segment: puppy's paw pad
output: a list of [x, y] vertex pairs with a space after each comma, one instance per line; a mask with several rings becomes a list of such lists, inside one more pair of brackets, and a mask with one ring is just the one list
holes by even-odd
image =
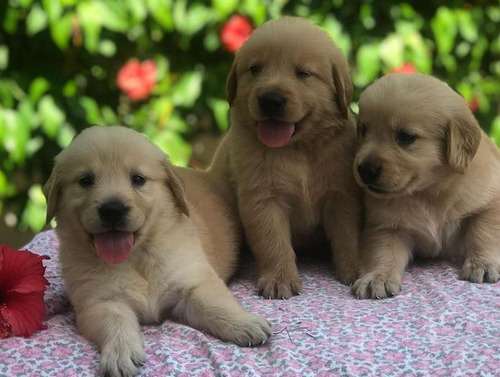
[[490, 263], [485, 263], [475, 262], [467, 260], [464, 264], [461, 270], [460, 275], [460, 279], [470, 281], [474, 283], [497, 283], [500, 279], [500, 264]]
[[265, 298], [270, 299], [287, 299], [293, 296], [301, 293], [302, 289], [302, 284], [300, 279], [284, 279], [280, 280], [263, 278], [258, 281], [257, 287], [259, 295]]
[[388, 297], [393, 297], [401, 291], [401, 285], [399, 281], [392, 277], [385, 277], [373, 274], [368, 274], [355, 281], [352, 287], [351, 292], [357, 297], [363, 299], [371, 298], [374, 299], [380, 299]]
[[126, 344], [115, 342], [114, 343], [105, 345], [101, 353], [100, 368], [100, 372], [101, 376], [112, 377], [118, 376], [131, 377], [136, 375], [140, 367], [145, 363], [146, 357], [142, 344]]
[[227, 333], [222, 337], [242, 347], [251, 347], [265, 344], [271, 334], [271, 327], [268, 321], [261, 317], [251, 313], [247, 313], [243, 318], [233, 321], [228, 322], [226, 325]]

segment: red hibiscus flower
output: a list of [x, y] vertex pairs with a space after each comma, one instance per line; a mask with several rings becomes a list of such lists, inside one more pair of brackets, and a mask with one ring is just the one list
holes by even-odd
[[152, 60], [147, 60], [141, 63], [136, 59], [131, 59], [119, 70], [116, 81], [119, 89], [126, 93], [129, 98], [134, 101], [142, 100], [148, 97], [156, 84], [156, 78], [157, 68], [155, 62]]
[[387, 73], [414, 73], [418, 72], [415, 66], [412, 64], [408, 62], [407, 62], [402, 65], [398, 67], [392, 69]]
[[224, 25], [221, 31], [221, 35], [220, 36], [223, 47], [230, 52], [234, 52], [239, 49], [248, 38], [253, 31], [253, 27], [251, 23], [247, 18], [240, 15], [233, 15]]
[[11, 335], [18, 336], [28, 337], [36, 331], [45, 328], [42, 322], [45, 315], [45, 306], [43, 298], [46, 287], [49, 283], [44, 277], [45, 268], [41, 261], [50, 258], [47, 256], [39, 256], [27, 250], [18, 251], [6, 245], [0, 245], [0, 339], [5, 338]]

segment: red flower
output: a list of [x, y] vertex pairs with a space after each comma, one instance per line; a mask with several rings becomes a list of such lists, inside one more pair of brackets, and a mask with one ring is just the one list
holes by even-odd
[[473, 96], [468, 102], [468, 106], [469, 108], [472, 112], [476, 112], [479, 108], [479, 100], [477, 96]]
[[45, 305], [43, 299], [46, 286], [50, 283], [44, 278], [45, 268], [41, 261], [50, 258], [47, 256], [40, 256], [27, 250], [18, 251], [6, 245], [0, 245], [0, 339], [5, 338], [11, 335], [28, 337], [37, 330], [45, 328], [42, 322], [45, 315]]
[[387, 73], [414, 73], [418, 72], [416, 68], [413, 64], [407, 62], [402, 65], [398, 67], [392, 69]]
[[221, 42], [225, 49], [231, 52], [234, 52], [239, 49], [248, 38], [253, 31], [253, 27], [250, 21], [246, 18], [240, 15], [233, 15], [224, 25], [221, 31]]
[[147, 98], [156, 84], [156, 78], [157, 68], [155, 62], [152, 60], [147, 60], [141, 63], [136, 59], [130, 59], [119, 71], [117, 77], [117, 84], [120, 90], [124, 91], [131, 100], [135, 101]]

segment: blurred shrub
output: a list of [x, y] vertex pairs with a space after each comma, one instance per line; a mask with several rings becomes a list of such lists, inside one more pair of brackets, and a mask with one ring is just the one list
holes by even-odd
[[[351, 62], [356, 99], [362, 89], [378, 77], [392, 70], [414, 70], [435, 75], [446, 81], [466, 98], [486, 131], [500, 144], [500, 118], [498, 114], [500, 87], [500, 1], [450, 1], [444, 3], [437, 1], [380, 2], [356, 0], [276, 0], [272, 1], [238, 0], [7, 0], [0, 7], [0, 213], [9, 212], [12, 224], [19, 218], [18, 227], [39, 230], [44, 224], [45, 206], [41, 186], [50, 172], [54, 156], [69, 143], [74, 135], [88, 124], [123, 124], [146, 134], [168, 153], [175, 164], [188, 165], [192, 154], [191, 141], [202, 133], [219, 133], [228, 127], [228, 107], [225, 101], [225, 79], [232, 61], [232, 51], [251, 30], [266, 20], [287, 14], [304, 17], [326, 29]], [[356, 102], [351, 106], [356, 113]]]

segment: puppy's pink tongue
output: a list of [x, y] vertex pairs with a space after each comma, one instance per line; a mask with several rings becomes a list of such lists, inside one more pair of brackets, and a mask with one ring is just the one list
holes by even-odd
[[94, 245], [100, 259], [107, 264], [118, 264], [123, 262], [129, 255], [133, 246], [134, 240], [133, 233], [113, 230], [97, 234], [94, 235]]
[[295, 130], [295, 123], [284, 122], [275, 120], [265, 120], [261, 121], [257, 124], [257, 130], [258, 136], [261, 142], [268, 147], [273, 148], [281, 147], [286, 145], [289, 141], [293, 134]]

